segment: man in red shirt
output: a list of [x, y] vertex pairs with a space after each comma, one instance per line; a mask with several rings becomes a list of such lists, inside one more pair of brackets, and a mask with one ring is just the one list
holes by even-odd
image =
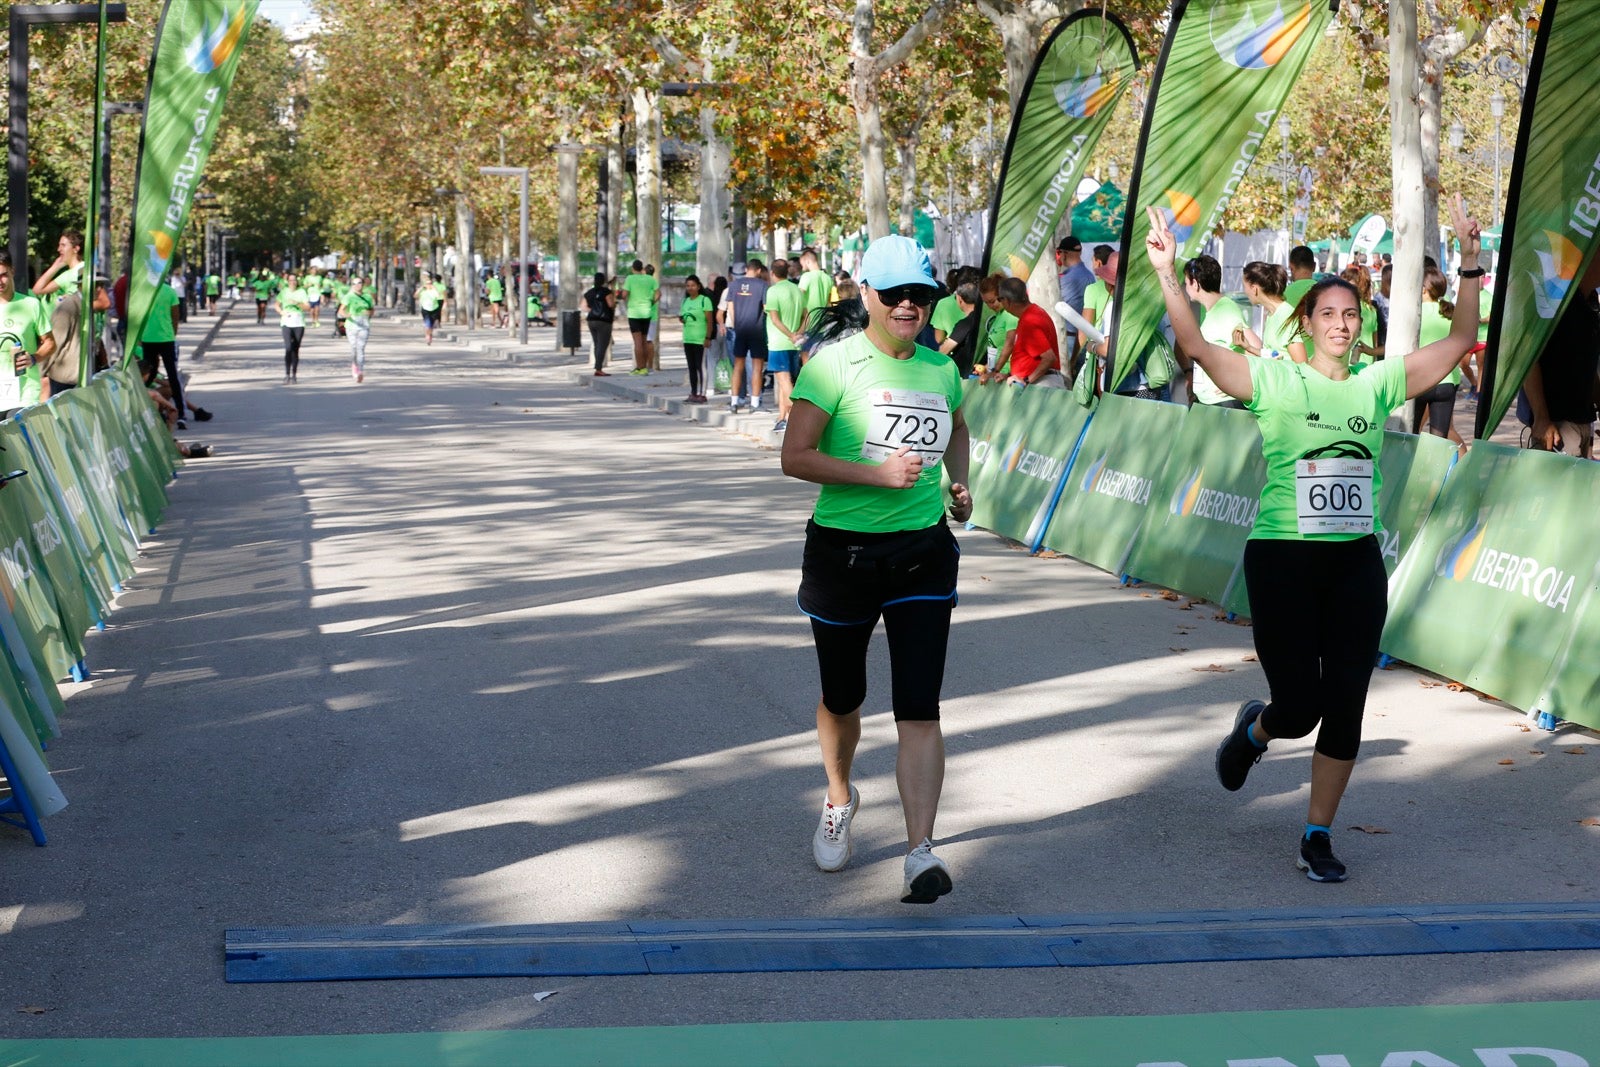
[[1054, 321], [1042, 307], [1030, 301], [1025, 281], [1015, 278], [1006, 278], [1000, 282], [998, 296], [1005, 309], [1018, 319], [1012, 351], [1009, 381], [1016, 384], [1065, 388], [1065, 382], [1060, 372], [1060, 360], [1057, 334]]

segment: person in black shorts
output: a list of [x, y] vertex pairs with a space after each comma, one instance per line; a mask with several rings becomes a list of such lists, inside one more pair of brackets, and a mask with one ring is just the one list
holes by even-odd
[[729, 340], [729, 354], [732, 364], [730, 409], [736, 413], [742, 408], [759, 411], [764, 380], [767, 355], [767, 317], [765, 311], [765, 297], [769, 287], [764, 264], [758, 259], [750, 259], [746, 265], [746, 274], [732, 279], [719, 312], [719, 322]]

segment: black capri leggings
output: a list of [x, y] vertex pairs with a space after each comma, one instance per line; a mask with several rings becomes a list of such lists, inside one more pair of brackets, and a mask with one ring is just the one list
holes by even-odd
[[1315, 751], [1335, 759], [1354, 760], [1358, 754], [1365, 701], [1386, 618], [1387, 576], [1375, 535], [1344, 541], [1250, 540], [1245, 548], [1244, 565], [1258, 659], [1269, 683], [1271, 701], [1261, 717], [1262, 728], [1273, 738], [1301, 738], [1318, 729]]
[[285, 371], [287, 376], [297, 376], [300, 349], [304, 334], [304, 327], [293, 327], [283, 326], [282, 330], [285, 353]]
[[704, 348], [704, 343], [697, 344], [685, 342], [684, 346], [688, 369], [689, 387], [689, 394], [697, 396], [703, 394]]
[[594, 361], [594, 369], [598, 371], [603, 369], [605, 358], [611, 344], [613, 323], [609, 320], [601, 320], [589, 319], [587, 323], [592, 342]]
[[866, 660], [869, 642], [879, 618], [883, 619], [890, 652], [893, 710], [896, 721], [935, 721], [939, 719], [940, 699], [952, 609], [955, 603], [959, 547], [943, 522], [923, 530], [883, 534], [860, 533], [819, 526], [813, 521], [808, 524], [799, 600], [801, 610], [811, 617], [824, 705], [834, 715], [848, 715], [863, 706], [867, 690]]
[[1425, 414], [1432, 433], [1440, 436], [1448, 436], [1452, 421], [1458, 386], [1448, 382], [1441, 382], [1428, 392], [1415, 398], [1413, 410], [1413, 433], [1419, 432]]

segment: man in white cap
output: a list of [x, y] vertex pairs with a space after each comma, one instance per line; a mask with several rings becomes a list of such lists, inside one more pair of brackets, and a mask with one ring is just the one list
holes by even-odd
[[[896, 775], [908, 835], [901, 902], [930, 903], [953, 888], [946, 862], [933, 853], [932, 833], [944, 776], [944, 746], [939, 720], [939, 702], [960, 554], [944, 515], [961, 523], [970, 517], [968, 432], [960, 410], [963, 387], [951, 359], [915, 343], [939, 293], [926, 252], [912, 239], [892, 234], [874, 241], [863, 257], [860, 274], [866, 329], [819, 349], [798, 375], [781, 458], [785, 474], [823, 486], [807, 534], [798, 601], [811, 620], [822, 683], [815, 719], [829, 787], [813, 843], [813, 858], [823, 872], [843, 870], [851, 855], [851, 824], [861, 800], [850, 778], [866, 692], [866, 657], [871, 634], [882, 617], [890, 649], [893, 709], [899, 740]], [[951, 480], [948, 501], [941, 480], [947, 466]]]

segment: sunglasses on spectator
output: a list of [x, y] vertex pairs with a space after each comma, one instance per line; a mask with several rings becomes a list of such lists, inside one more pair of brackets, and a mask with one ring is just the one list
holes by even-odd
[[933, 303], [938, 291], [933, 287], [913, 284], [873, 290], [877, 295], [879, 300], [887, 307], [895, 307], [908, 299], [915, 307], [926, 308]]

